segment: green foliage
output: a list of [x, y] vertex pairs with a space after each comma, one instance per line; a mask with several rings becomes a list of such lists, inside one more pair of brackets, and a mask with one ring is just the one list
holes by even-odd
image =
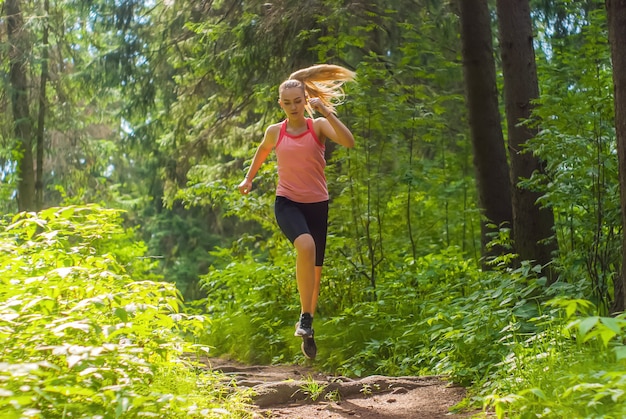
[[[373, 301], [366, 294], [356, 295], [363, 286], [334, 275], [332, 269], [328, 271], [320, 300], [320, 312], [315, 321], [318, 349], [317, 368], [350, 376], [443, 374], [453, 381], [470, 387], [471, 395], [466, 404], [481, 404], [501, 417], [618, 417], [623, 416], [624, 374], [626, 314], [611, 318], [596, 315], [598, 308], [581, 296], [588, 292], [583, 283], [571, 284], [560, 282], [545, 290], [540, 267], [525, 263], [519, 269], [479, 273], [474, 263], [455, 248], [450, 248], [440, 254], [431, 254], [416, 260], [408, 258], [381, 278], [378, 284], [377, 300]], [[222, 351], [251, 362], [290, 362], [302, 360], [298, 352], [299, 340], [292, 336], [297, 305], [295, 299], [295, 281], [291, 274], [281, 276], [282, 269], [289, 270], [290, 258], [276, 259], [270, 264], [254, 259], [248, 249], [245, 254], [233, 248], [233, 253], [221, 250], [222, 262], [207, 276], [205, 284], [210, 288], [208, 307], [215, 319], [207, 338]], [[232, 263], [231, 254], [239, 254], [237, 263]]]
[[[132, 417], [155, 414], [171, 417], [202, 417], [225, 414], [245, 416], [240, 398], [218, 383], [220, 377], [189, 368], [180, 352], [193, 349], [182, 337], [250, 362], [303, 362], [292, 328], [299, 312], [291, 246], [277, 231], [271, 209], [276, 171], [272, 160], [261, 169], [252, 194], [241, 197], [235, 189], [267, 125], [283, 117], [276, 105], [277, 85], [294, 69], [319, 62], [338, 63], [357, 70], [358, 82], [346, 86], [347, 100], [338, 113], [355, 134], [358, 145], [349, 150], [328, 146], [328, 179], [332, 197], [327, 257], [316, 323], [320, 369], [348, 374], [443, 374], [472, 388], [473, 401], [509, 417], [624, 417], [624, 316], [609, 318], [613, 282], [621, 264], [621, 235], [610, 65], [602, 1], [533, 1], [541, 95], [532, 121], [541, 131], [528, 148], [546, 163], [547, 173], [524, 181], [523, 186], [542, 192], [541, 203], [554, 210], [560, 252], [553, 264], [562, 276], [547, 291], [532, 262], [512, 271], [505, 268], [516, 255], [504, 255], [493, 261], [494, 272], [479, 271], [479, 225], [464, 105], [457, 22], [451, 2], [393, 0], [368, 4], [327, 0], [306, 5], [292, 0], [265, 2], [101, 2], [53, 1], [47, 20], [51, 26], [45, 172], [46, 205], [74, 204], [5, 220], [0, 238], [0, 339], [10, 343], [0, 348], [0, 414], [7, 417]], [[7, 94], [0, 96], [0, 198], [5, 213], [12, 212], [17, 175]], [[34, 116], [42, 60], [40, 4], [22, 2], [33, 44], [29, 72]], [[212, 321], [180, 312], [182, 295], [202, 299], [188, 304]], [[84, 202], [114, 203], [128, 210], [124, 215], [94, 206], [74, 206]], [[503, 228], [492, 244], [507, 244], [507, 231]], [[4, 42], [0, 54], [5, 59], [10, 48]], [[134, 239], [141, 232], [146, 244]]]
[[[244, 416], [245, 395], [229, 396], [211, 373], [194, 372], [182, 356], [183, 351], [195, 350], [181, 336], [201, 331], [207, 322], [201, 317], [180, 313], [181, 296], [172, 284], [153, 281], [153, 262], [142, 257], [146, 247], [135, 239], [132, 231], [122, 228], [119, 211], [92, 206], [61, 208], [51, 208], [38, 214], [24, 213], [3, 221], [0, 236], [0, 339], [5, 343], [0, 349], [0, 416], [5, 417], [120, 417], [129, 418], [155, 416], [172, 418], [215, 417], [230, 409], [232, 414]], [[180, 382], [180, 387], [171, 388], [172, 381]]]
[[[439, 255], [430, 255], [415, 261], [409, 259], [380, 279], [376, 302], [361, 291], [368, 284], [341, 275], [345, 272], [332, 266], [326, 271], [315, 328], [320, 349], [320, 367], [350, 375], [363, 375], [374, 373], [401, 375], [432, 371], [455, 374], [461, 379], [462, 373], [454, 369], [459, 365], [471, 364], [470, 360], [481, 360], [483, 369], [490, 362], [498, 362], [497, 354], [485, 358], [483, 351], [490, 351], [493, 335], [483, 332], [491, 330], [496, 334], [507, 320], [497, 314], [508, 313], [510, 308], [525, 303], [511, 297], [506, 305], [496, 298], [516, 289], [512, 281], [502, 284], [498, 292], [485, 292], [498, 278], [480, 282], [475, 276], [475, 266], [456, 249], [452, 248]], [[299, 352], [298, 341], [293, 338], [293, 326], [298, 313], [296, 285], [293, 275], [293, 255], [272, 259], [272, 264], [255, 260], [249, 251], [221, 250], [222, 261], [203, 279], [208, 296], [206, 306], [213, 319], [207, 338], [220, 354], [222, 350], [247, 361], [280, 361], [294, 358]], [[467, 373], [466, 382], [481, 374], [481, 368]], [[480, 313], [470, 313], [474, 304], [483, 304]], [[445, 314], [440, 312], [442, 306], [451, 308]], [[442, 347], [434, 348], [432, 342], [438, 342]], [[239, 254], [235, 263], [232, 253]]]
[[[199, 288], [198, 281], [199, 277], [207, 272], [208, 268], [212, 261], [207, 255], [209, 250], [225, 241], [218, 233], [221, 227], [219, 223], [216, 225], [206, 220], [211, 218], [211, 209], [195, 208], [190, 211], [178, 207], [171, 210], [164, 210], [160, 213], [150, 218], [142, 230], [147, 237], [147, 246], [149, 250], [159, 264], [158, 271], [170, 282], [175, 283], [186, 301], [191, 301], [202, 297], [202, 292]], [[207, 214], [204, 218], [197, 213]]]
[[499, 373], [493, 377], [497, 391], [485, 398], [485, 406], [493, 406], [498, 417], [591, 417], [621, 417], [625, 415], [624, 404], [626, 396], [624, 338], [626, 334], [626, 320], [624, 316], [606, 317], [590, 315], [598, 310], [587, 300], [555, 299], [546, 304], [546, 313], [531, 320], [539, 327], [540, 332], [512, 344], [512, 351]]
[[[19, 2], [23, 16], [24, 28], [29, 45], [22, 69], [27, 85], [28, 108], [33, 130], [31, 140], [34, 146], [37, 129], [43, 133], [43, 162], [41, 183], [44, 197], [43, 207], [60, 205], [66, 196], [86, 202], [113, 202], [115, 195], [115, 185], [119, 186], [119, 178], [113, 169], [129, 162], [126, 155], [121, 151], [118, 108], [120, 103], [119, 93], [110, 85], [100, 84], [102, 72], [90, 65], [96, 60], [95, 53], [103, 45], [109, 47], [111, 33], [97, 30], [88, 21], [96, 16], [83, 8], [85, 4], [71, 0], [50, 1], [48, 10], [44, 10], [43, 3]], [[1, 77], [0, 81], [2, 118], [0, 122], [0, 165], [2, 169], [2, 197], [4, 202], [10, 201], [19, 178], [15, 172], [17, 162], [23, 158], [17, 150], [10, 101], [9, 77]], [[2, 37], [0, 51], [4, 74], [8, 74], [9, 53], [12, 49], [8, 44], [7, 37]], [[41, 106], [39, 102], [44, 62], [47, 67], [46, 94]], [[50, 29], [47, 44], [42, 41], [45, 26]], [[43, 118], [38, 120], [38, 113], [42, 112]]]
[[202, 279], [202, 287], [208, 297], [194, 303], [212, 319], [200, 341], [214, 348], [216, 354], [228, 353], [246, 362], [280, 362], [289, 358], [300, 349], [293, 340], [293, 326], [300, 312], [297, 297], [297, 292], [292, 267], [287, 267], [285, 263], [274, 265], [256, 259], [247, 246], [254, 245], [254, 241], [241, 239], [232, 249], [218, 249], [211, 253], [216, 260], [214, 265]]
[[[588, 20], [571, 36], [554, 39], [549, 49], [538, 63], [542, 82], [542, 93], [534, 114], [541, 133], [529, 143], [531, 150], [546, 162], [546, 176], [534, 176], [523, 184], [545, 192], [542, 204], [553, 208], [560, 254], [554, 265], [562, 270], [564, 279], [587, 278], [592, 285], [593, 301], [607, 314], [613, 293], [612, 285], [621, 264], [621, 228], [618, 173], [613, 118], [613, 86], [604, 10], [598, 9], [587, 15]], [[573, 43], [580, 47], [575, 49], [568, 47]]]
[[324, 394], [327, 386], [326, 384], [322, 384], [316, 381], [310, 376], [308, 376], [305, 383], [300, 387], [300, 391], [313, 401], [315, 401], [323, 394]]
[[[518, 270], [477, 271], [475, 263], [456, 248], [450, 248], [443, 252], [414, 259], [398, 260], [395, 268], [388, 266], [378, 282], [375, 300], [361, 290], [367, 285], [354, 274], [352, 278], [343, 276], [349, 270], [333, 262], [327, 269], [320, 299], [320, 313], [316, 317], [316, 334], [319, 350], [317, 368], [346, 375], [361, 376], [372, 374], [405, 375], [444, 374], [453, 381], [470, 387], [472, 396], [466, 404], [481, 404], [501, 417], [621, 417], [624, 392], [623, 361], [626, 355], [623, 344], [626, 316], [611, 318], [594, 315], [598, 309], [581, 295], [589, 293], [584, 281], [574, 284], [559, 282], [545, 291], [540, 267], [525, 263]], [[220, 261], [204, 283], [210, 288], [209, 309], [217, 320], [209, 334], [212, 344], [236, 357], [251, 361], [293, 362], [302, 359], [298, 354], [298, 340], [291, 335], [296, 312], [295, 281], [289, 272], [293, 256], [271, 259], [271, 264], [254, 258], [249, 246], [220, 251]], [[239, 255], [233, 264], [232, 254]], [[260, 283], [249, 281], [251, 276]]]
[[324, 344], [332, 348], [350, 341], [349, 347], [337, 354], [333, 352], [328, 361], [329, 366], [347, 373], [361, 375], [375, 372], [395, 375], [418, 374], [427, 372], [450, 375], [455, 381], [467, 384], [477, 381], [488, 371], [491, 365], [500, 361], [506, 350], [497, 343], [500, 331], [507, 326], [515, 315], [532, 309], [533, 304], [527, 297], [533, 289], [520, 286], [514, 277], [504, 274], [477, 275], [474, 264], [470, 263], [455, 249], [449, 249], [445, 253], [429, 256], [404, 266], [404, 271], [410, 271], [413, 282], [399, 280], [399, 276], [391, 277], [382, 283], [378, 301], [349, 307], [329, 320], [329, 341]]

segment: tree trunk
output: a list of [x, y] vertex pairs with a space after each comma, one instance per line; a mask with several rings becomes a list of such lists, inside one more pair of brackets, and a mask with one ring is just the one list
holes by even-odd
[[502, 249], [497, 248], [487, 251], [486, 245], [490, 238], [490, 233], [496, 232], [503, 223], [511, 227], [513, 217], [510, 188], [509, 170], [498, 104], [495, 64], [492, 41], [491, 22], [487, 0], [460, 0], [461, 31], [463, 66], [466, 90], [466, 96], [472, 140], [477, 185], [479, 196], [479, 205], [482, 211], [481, 230], [482, 258], [499, 255]]
[[[541, 193], [528, 190], [518, 186], [520, 181], [531, 177], [534, 172], [544, 172], [544, 164], [530, 152], [525, 151], [525, 142], [536, 135], [538, 130], [519, 123], [531, 116], [532, 100], [538, 98], [539, 92], [533, 42], [532, 25], [528, 0], [497, 0], [497, 10], [504, 81], [504, 93], [511, 171], [513, 215], [513, 237], [515, 249], [522, 261], [531, 260], [547, 267], [557, 249], [554, 239], [554, 215], [550, 208], [541, 208], [537, 201], [541, 197]], [[548, 277], [549, 283], [555, 279], [549, 268], [543, 271]]]
[[7, 24], [7, 31], [10, 48], [9, 59], [10, 57], [9, 81], [14, 127], [14, 132], [17, 142], [17, 152], [18, 156], [17, 169], [19, 177], [18, 186], [18, 210], [23, 211], [35, 211], [35, 181], [32, 145], [32, 134], [33, 128], [29, 110], [28, 93], [28, 83], [27, 76], [29, 44], [21, 12], [19, 0], [6, 0], [5, 5]]
[[606, 4], [608, 19], [608, 28], [612, 59], [613, 71], [614, 91], [615, 124], [616, 132], [619, 174], [622, 227], [622, 259], [621, 274], [614, 280], [615, 298], [612, 309], [613, 312], [623, 312], [626, 308], [626, 282], [626, 226], [626, 0], [607, 0]]
[[43, 172], [44, 150], [45, 116], [47, 111], [46, 104], [46, 89], [48, 78], [48, 60], [49, 56], [48, 49], [49, 19], [48, 21], [49, 9], [49, 0], [44, 0], [44, 20], [42, 40], [42, 44], [43, 48], [40, 80], [39, 101], [38, 117], [36, 139], [36, 162], [35, 205], [37, 210], [41, 210], [43, 206]]

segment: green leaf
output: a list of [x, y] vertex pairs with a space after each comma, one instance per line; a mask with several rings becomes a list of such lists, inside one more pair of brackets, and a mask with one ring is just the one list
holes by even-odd
[[537, 388], [532, 388], [528, 391], [533, 394], [539, 398], [543, 400], [547, 400], [548, 399], [544, 392], [541, 389]]
[[593, 317], [589, 317], [582, 319], [578, 325], [578, 329], [580, 334], [580, 337], [584, 339], [588, 332], [598, 323], [600, 318], [597, 316], [591, 316]]
[[619, 361], [626, 359], [626, 346], [622, 345], [621, 345], [613, 348], [614, 353], [615, 351], [616, 359]]
[[75, 386], [44, 386], [44, 391], [53, 393], [57, 393], [61, 394], [65, 396], [92, 396], [96, 394], [96, 392], [88, 388]]
[[608, 328], [617, 334], [621, 334], [622, 332], [622, 328], [626, 325], [626, 321], [622, 319], [618, 319], [611, 317], [602, 317], [601, 322]]
[[114, 311], [114, 313], [121, 321], [125, 323], [128, 322], [128, 313], [125, 309], [120, 307], [116, 307]]
[[617, 334], [613, 331], [607, 328], [602, 328], [604, 329], [600, 331], [600, 335], [602, 339], [604, 346], [607, 347], [610, 340], [614, 338]]

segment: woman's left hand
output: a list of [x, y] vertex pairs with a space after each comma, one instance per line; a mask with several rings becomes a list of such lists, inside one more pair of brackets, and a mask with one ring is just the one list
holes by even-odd
[[322, 99], [316, 98], [310, 98], [308, 102], [311, 107], [316, 111], [325, 117], [327, 117], [330, 113], [321, 100]]

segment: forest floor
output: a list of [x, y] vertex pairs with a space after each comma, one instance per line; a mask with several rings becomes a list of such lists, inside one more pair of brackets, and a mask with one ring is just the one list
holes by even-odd
[[406, 419], [467, 418], [476, 417], [482, 412], [458, 412], [452, 413], [451, 408], [463, 400], [466, 394], [465, 389], [452, 384], [441, 377], [434, 376], [418, 377], [402, 377], [370, 376], [358, 379], [325, 375], [309, 367], [301, 365], [246, 365], [220, 358], [209, 358], [201, 360], [209, 369], [222, 372], [241, 388], [252, 388], [254, 392], [253, 400], [256, 418], [306, 419], [312, 418], [333, 419], [347, 418], [372, 419]]

